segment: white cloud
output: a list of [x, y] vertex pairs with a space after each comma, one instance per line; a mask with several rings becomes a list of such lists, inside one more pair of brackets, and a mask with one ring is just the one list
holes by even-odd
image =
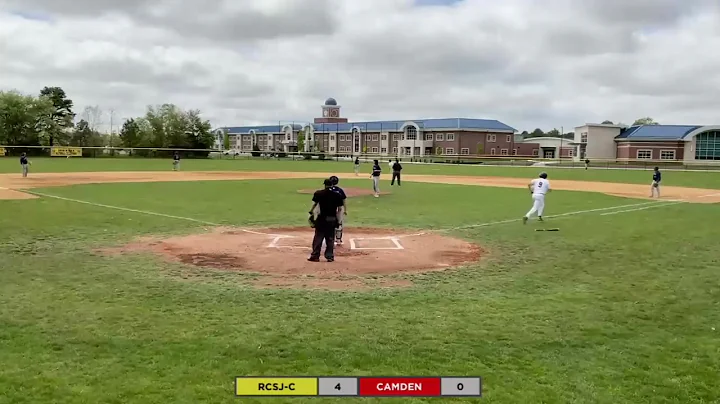
[[319, 114], [319, 105], [328, 96], [337, 98], [349, 119], [401, 119], [460, 116], [498, 119], [519, 129], [566, 127], [608, 119], [628, 123], [641, 116], [651, 116], [662, 123], [720, 123], [720, 98], [715, 96], [720, 84], [720, 6], [714, 0], [503, 0], [432, 1], [452, 5], [419, 6], [412, 0], [333, 1], [329, 0], [194, 0], [176, 1], [0, 0], [0, 88], [36, 93], [44, 86], [62, 86], [75, 102], [77, 111], [90, 104], [116, 110], [116, 118], [140, 115], [148, 104], [171, 102], [186, 108], [199, 108], [216, 126], [311, 120]]

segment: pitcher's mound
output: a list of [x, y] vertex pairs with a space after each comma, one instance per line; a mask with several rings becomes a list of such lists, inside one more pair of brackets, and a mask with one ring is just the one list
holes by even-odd
[[[369, 196], [374, 195], [373, 189], [355, 188], [343, 188], [344, 192], [345, 192], [347, 197]], [[305, 194], [314, 194], [318, 189], [302, 189], [297, 191], [298, 193]], [[380, 195], [385, 195], [390, 194], [387, 192], [380, 192]]]
[[288, 227], [261, 229], [215, 229], [207, 233], [163, 239], [146, 239], [123, 247], [117, 252], [152, 251], [169, 260], [202, 267], [248, 272], [261, 275], [255, 284], [262, 287], [305, 287], [339, 289], [359, 289], [377, 286], [397, 286], [410, 284], [407, 280], [389, 279], [389, 275], [403, 274], [442, 270], [479, 260], [483, 252], [480, 247], [462, 240], [430, 233], [425, 234], [399, 235], [389, 230], [369, 228], [347, 228], [343, 234], [344, 244], [336, 248], [334, 262], [326, 262], [322, 256], [320, 262], [308, 262], [313, 234], [313, 229]]

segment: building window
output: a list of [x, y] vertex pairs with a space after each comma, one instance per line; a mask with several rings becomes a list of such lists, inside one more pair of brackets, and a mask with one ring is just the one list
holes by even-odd
[[250, 141], [250, 136], [243, 136], [242, 139], [244, 141]]
[[433, 139], [433, 134], [431, 133], [426, 133], [425, 136], [425, 140], [428, 141], [432, 141]]
[[490, 153], [491, 155], [495, 155], [496, 154], [496, 150], [495, 148], [491, 148]]
[[330, 134], [330, 141], [335, 141], [335, 134]]
[[331, 152], [334, 152], [335, 151], [335, 147], [333, 146], [331, 146], [330, 149]]
[[695, 137], [695, 159], [700, 160], [720, 160], [720, 131], [706, 131], [706, 132], [699, 134]]
[[518, 154], [518, 149], [513, 149], [512, 151], [512, 155], [515, 156]]
[[388, 135], [386, 134], [381, 134], [381, 140], [383, 141], [387, 141], [388, 137]]
[[587, 143], [588, 133], [586, 132], [582, 132], [581, 135], [581, 143]]
[[392, 149], [392, 153], [395, 154], [397, 154], [398, 150], [398, 148], [397, 147], [393, 147]]
[[532, 152], [532, 156], [538, 156], [539, 154], [539, 149], [533, 149]]
[[405, 140], [416, 140], [417, 138], [417, 129], [413, 126], [407, 126], [405, 130]]
[[251, 150], [251, 146], [249, 145], [245, 145], [241, 148], [244, 150]]
[[443, 148], [441, 147], [437, 147], [436, 150], [436, 155], [442, 155], [443, 153]]
[[454, 148], [446, 148], [445, 150], [445, 154], [451, 155], [455, 155]]
[[570, 149], [568, 151], [568, 157], [574, 157], [574, 150]]
[[394, 141], [398, 141], [400, 139], [400, 135], [398, 134], [393, 134], [393, 139]]
[[371, 150], [372, 153], [378, 153], [378, 147], [372, 147]]
[[470, 154], [469, 149], [470, 148], [461, 148], [460, 153], [462, 155], [468, 155]]
[[444, 141], [444, 135], [443, 133], [439, 133], [437, 134], [436, 135], [436, 140], [439, 141]]
[[652, 159], [652, 150], [637, 150], [636, 158], [639, 159]]
[[501, 155], [506, 156], [508, 155], [508, 149], [503, 149], [505, 148], [501, 149]]
[[506, 141], [507, 143], [511, 143], [512, 141], [512, 135], [506, 135]]
[[381, 148], [381, 154], [387, 154], [387, 148]]
[[446, 140], [449, 141], [455, 141], [455, 134], [453, 133], [447, 133], [446, 136]]
[[370, 141], [371, 139], [371, 135], [367, 134], [366, 134], [364, 138], [366, 142], [367, 141]]
[[488, 134], [487, 137], [487, 142], [496, 142], [496, 135], [492, 134]]
[[378, 141], [378, 136], [377, 134], [373, 134], [372, 137], [372, 141]]
[[660, 159], [663, 160], [675, 160], [676, 152], [675, 150], [661, 150], [660, 153]]

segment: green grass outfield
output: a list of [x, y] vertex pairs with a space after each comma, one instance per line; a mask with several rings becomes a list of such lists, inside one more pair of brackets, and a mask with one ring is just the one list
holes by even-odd
[[[718, 275], [719, 206], [704, 204], [661, 204], [648, 209], [614, 214], [649, 202], [591, 193], [555, 192], [548, 197], [547, 215], [572, 214], [548, 219], [545, 225], [562, 229], [558, 232], [534, 232], [541, 224], [506, 223], [451, 232], [485, 246], [491, 254], [471, 267], [410, 277], [414, 287], [357, 292], [252, 289], [248, 274], [195, 269], [192, 280], [178, 276], [190, 270], [149, 255], [109, 257], [92, 253], [94, 248], [118, 245], [140, 235], [193, 233], [201, 229], [198, 223], [49, 198], [0, 202], [0, 403], [346, 403], [455, 403], [457, 399], [233, 398], [233, 377], [241, 375], [478, 375], [484, 377], [485, 397], [474, 402], [498, 403], [679, 404], [719, 403], [720, 399], [720, 286]], [[80, 185], [36, 190], [63, 197], [238, 226], [257, 224], [304, 225], [310, 198], [295, 191], [316, 186], [316, 180], [272, 180]], [[531, 205], [526, 190], [410, 183], [381, 198], [351, 198], [351, 224], [403, 228], [441, 228], [519, 219]], [[168, 160], [35, 160], [34, 171], [102, 171], [168, 169]], [[188, 161], [182, 163], [186, 170], [322, 170], [352, 166], [326, 162]], [[551, 174], [558, 178], [647, 182], [648, 172], [556, 170]], [[536, 169], [442, 166], [442, 174], [524, 176], [536, 174]], [[667, 173], [667, 177], [685, 185], [713, 187], [717, 173]], [[407, 166], [410, 173], [438, 173], [435, 166]], [[367, 186], [366, 180], [343, 180], [344, 186]], [[0, 159], [1, 170], [11, 172], [15, 167]]]
[[[541, 171], [547, 171], [552, 179], [558, 179], [647, 184], [651, 184], [651, 170], [584, 169], [576, 168], [548, 167], [511, 167], [464, 165], [418, 164], [405, 163], [403, 173], [408, 174], [436, 174], [466, 176], [491, 176], [533, 178]], [[186, 159], [181, 162], [183, 171], [307, 171], [335, 172], [339, 175], [353, 172], [352, 162], [289, 160], [282, 161], [244, 158], [235, 160]], [[80, 158], [31, 158], [32, 163], [31, 173], [52, 172], [123, 171], [166, 171], [171, 169], [171, 159], [111, 158], [84, 159]], [[704, 171], [665, 171], [663, 179], [664, 185], [683, 186], [699, 188], [720, 189], [720, 172]], [[0, 173], [20, 173], [20, 167], [17, 158], [5, 157], [0, 159]], [[372, 165], [364, 162], [361, 169], [369, 173]], [[387, 171], [387, 160], [382, 165], [383, 170]]]

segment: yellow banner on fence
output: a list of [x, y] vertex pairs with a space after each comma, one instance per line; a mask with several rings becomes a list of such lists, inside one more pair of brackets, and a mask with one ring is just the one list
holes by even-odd
[[6, 149], [2, 147], [0, 147], [0, 156], [5, 156], [6, 154]]
[[82, 157], [82, 148], [74, 147], [51, 147], [51, 156], [57, 156], [62, 157], [69, 156], [73, 156]]

